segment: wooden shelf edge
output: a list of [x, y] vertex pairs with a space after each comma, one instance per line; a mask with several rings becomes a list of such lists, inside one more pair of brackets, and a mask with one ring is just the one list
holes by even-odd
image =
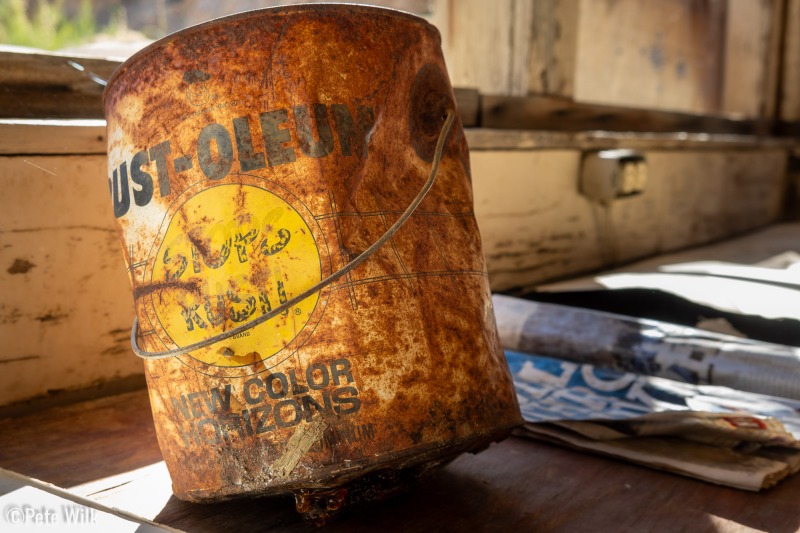
[[700, 149], [718, 150], [723, 149], [791, 149], [800, 147], [800, 139], [766, 136], [698, 133], [655, 133], [592, 131], [563, 132], [543, 130], [479, 128], [466, 128], [466, 134], [470, 150], [529, 150], [562, 149], [596, 150], [620, 148], [651, 150]]
[[71, 155], [80, 154], [106, 154], [106, 122], [101, 119], [0, 119], [0, 155], [49, 154], [67, 154]]

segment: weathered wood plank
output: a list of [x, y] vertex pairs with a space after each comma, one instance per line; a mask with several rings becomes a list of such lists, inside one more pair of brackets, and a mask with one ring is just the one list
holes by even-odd
[[758, 130], [755, 121], [730, 119], [717, 116], [672, 112], [576, 102], [568, 99], [545, 96], [514, 97], [498, 95], [482, 95], [481, 100], [481, 126], [486, 128], [570, 131], [595, 130], [637, 132], [701, 132], [719, 134], [754, 134]]
[[120, 60], [82, 57], [0, 45], [0, 85], [7, 86], [19, 85], [24, 86], [49, 86], [69, 88], [73, 90], [83, 90], [102, 94], [104, 83], [120, 63]]
[[102, 118], [102, 107], [101, 103], [105, 82], [120, 62], [115, 60], [79, 57], [34, 51], [24, 51], [11, 47], [0, 47], [0, 117], [29, 118]]
[[534, 3], [529, 0], [513, 0], [511, 16], [510, 55], [510, 66], [509, 95], [526, 95], [529, 90], [530, 66], [532, 26], [534, 11]]
[[722, 78], [725, 0], [663, 0], [656, 2], [644, 0], [581, 0], [580, 9], [574, 96], [577, 101], [698, 113], [713, 113], [720, 109], [719, 83]]
[[676, 111], [699, 114], [734, 114], [749, 118], [768, 118], [774, 115], [781, 28], [781, 0], [739, 2], [728, 0], [665, 0], [657, 2], [638, 0], [535, 0], [535, 10], [539, 18], [534, 20], [530, 88], [531, 92], [573, 97], [578, 102]]
[[456, 100], [457, 111], [464, 127], [473, 127], [477, 126], [479, 122], [480, 102], [480, 96], [477, 90], [473, 89], [459, 88], [455, 88], [454, 92]]
[[0, 420], [0, 438], [3, 448], [0, 452], [0, 465], [4, 468], [67, 488], [147, 466], [161, 460], [146, 391], [142, 390], [57, 408]]
[[[635, 273], [659, 271], [665, 265], [703, 261], [720, 261], [744, 264], [757, 264], [787, 251], [796, 250], [800, 244], [800, 223], [778, 223], [744, 235], [702, 246], [667, 253], [609, 270], [605, 274], [629, 272]], [[594, 275], [539, 285], [536, 290], [551, 291], [561, 291], [595, 289], [602, 288]]]
[[776, 221], [780, 217], [785, 194], [786, 154], [780, 150], [745, 154], [730, 152], [698, 157], [692, 153], [648, 154], [652, 178], [662, 180], [663, 197], [659, 251], [671, 251], [716, 240]]
[[476, 212], [493, 291], [521, 287], [613, 266], [644, 257], [705, 243], [765, 225], [779, 219], [785, 194], [786, 151], [778, 149], [747, 151], [647, 151], [648, 177], [642, 194], [616, 200], [607, 205], [594, 203], [580, 194], [578, 188], [581, 154], [578, 150], [491, 151], [472, 151], [473, 182]]
[[58, 529], [62, 531], [77, 530], [88, 532], [97, 531], [146, 531], [150, 533], [182, 533], [178, 530], [160, 525], [120, 509], [108, 507], [94, 500], [82, 497], [60, 487], [5, 469], [0, 468], [0, 492], [7, 500], [15, 500], [14, 504], [6, 504], [6, 513], [4, 519], [11, 529], [27, 529], [31, 526]]
[[580, 0], [534, 0], [530, 43], [528, 92], [533, 93], [556, 95], [564, 97], [573, 97], [575, 89], [575, 73], [579, 27], [578, 23]]
[[745, 2], [728, 0], [726, 14], [725, 47], [722, 90], [722, 111], [726, 113], [741, 114], [748, 117], [758, 117], [773, 118], [775, 111], [779, 52], [777, 46], [780, 42], [782, 27], [780, 19], [781, 11], [781, 0], [764, 0]]
[[48, 120], [0, 119], [0, 154], [14, 155], [27, 154], [106, 154], [106, 126], [104, 120], [79, 119], [75, 120]]
[[706, 150], [734, 149], [741, 150], [757, 150], [765, 148], [775, 148], [790, 150], [794, 147], [800, 148], [800, 142], [791, 138], [765, 137], [746, 135], [692, 133], [644, 133], [595, 131], [561, 132], [541, 130], [515, 130], [480, 128], [467, 128], [466, 133], [471, 151], [504, 150], [576, 149], [587, 150], [595, 150], [621, 148], [644, 150], [673, 150], [677, 149]]
[[762, 98], [762, 108], [759, 116], [774, 123], [779, 120], [780, 111], [781, 85], [784, 58], [783, 57], [783, 46], [786, 39], [785, 33], [787, 29], [786, 19], [789, 0], [768, 0], [770, 4], [769, 8], [764, 8], [769, 10], [769, 32], [765, 39], [766, 43], [765, 57], [766, 71], [763, 81]]
[[0, 405], [44, 394], [51, 390], [87, 387], [97, 382], [142, 373], [142, 363], [130, 352], [129, 333], [133, 315], [133, 304], [109, 204], [105, 156], [0, 156], [0, 182], [4, 191], [0, 198], [0, 210], [3, 214], [0, 230], [0, 336], [3, 340], [0, 359]]
[[[780, 112], [781, 120], [788, 122], [796, 122], [800, 121], [800, 70], [800, 0], [787, 0], [784, 20], [785, 24], [780, 100]], [[799, 129], [795, 134], [800, 135]]]
[[527, 91], [528, 53], [529, 26], [524, 22], [530, 19], [529, 1], [523, 0], [498, 0], [490, 3], [480, 0], [460, 0], [456, 2], [436, 2], [439, 12], [433, 20], [442, 34], [447, 66], [451, 81], [454, 86], [475, 87], [482, 93], [493, 94], [523, 94]]
[[473, 152], [471, 157], [476, 218], [479, 226], [493, 290], [529, 284], [534, 280], [553, 279], [572, 273], [603, 267], [603, 250], [590, 202], [579, 194], [577, 188], [581, 157], [580, 152], [571, 150], [529, 152], [521, 151]]

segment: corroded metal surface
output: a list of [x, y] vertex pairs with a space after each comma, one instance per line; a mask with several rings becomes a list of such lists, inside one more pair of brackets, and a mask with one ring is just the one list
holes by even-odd
[[[105, 99], [109, 144], [109, 185], [140, 324], [139, 345], [150, 351], [184, 346], [234, 327], [269, 310], [338, 269], [380, 237], [408, 205], [426, 179], [446, 109], [455, 106], [435, 28], [418, 18], [379, 8], [316, 5], [264, 10], [222, 19], [170, 36], [132, 57], [110, 80]], [[335, 490], [370, 472], [412, 469], [486, 446], [520, 422], [517, 402], [498, 341], [478, 230], [473, 216], [468, 151], [459, 121], [448, 138], [437, 182], [416, 213], [382, 249], [348, 275], [291, 309], [242, 335], [176, 358], [145, 362], [157, 434], [178, 497], [196, 502], [240, 495], [296, 491], [304, 508], [315, 491], [347, 498]]]

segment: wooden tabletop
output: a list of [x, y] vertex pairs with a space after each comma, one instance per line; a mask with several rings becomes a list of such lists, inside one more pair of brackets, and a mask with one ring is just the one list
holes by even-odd
[[[800, 474], [763, 493], [751, 493], [717, 486], [600, 457], [592, 456], [529, 440], [511, 438], [478, 455], [463, 455], [432, 478], [385, 502], [354, 510], [323, 530], [330, 531], [514, 531], [715, 532], [766, 531], [772, 533], [800, 532]], [[170, 495], [168, 479], [158, 446], [145, 390], [0, 420], [0, 466], [74, 491], [114, 507], [118, 507], [168, 526], [191, 532], [237, 531], [314, 531], [319, 529], [301, 520], [290, 496], [244, 500], [204, 505], [184, 503]]]

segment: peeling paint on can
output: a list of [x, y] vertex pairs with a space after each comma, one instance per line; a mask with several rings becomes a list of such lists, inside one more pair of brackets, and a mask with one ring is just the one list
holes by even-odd
[[[108, 125], [109, 189], [134, 295], [141, 346], [152, 352], [185, 346], [233, 328], [267, 312], [341, 268], [380, 237], [407, 207], [427, 177], [446, 109], [456, 106], [443, 61], [438, 31], [421, 19], [390, 10], [357, 6], [304, 5], [249, 12], [181, 31], [148, 47], [123, 64], [109, 82], [104, 101]], [[178, 498], [207, 502], [235, 496], [296, 492], [299, 510], [313, 512], [314, 493], [326, 495], [325, 514], [339, 508], [365, 479], [401, 479], [399, 472], [422, 472], [465, 451], [477, 451], [502, 438], [521, 421], [512, 383], [498, 340], [486, 272], [474, 216], [466, 141], [458, 119], [444, 149], [436, 184], [417, 211], [384, 247], [347, 275], [278, 316], [222, 342], [172, 358], [145, 362], [157, 435]]]

